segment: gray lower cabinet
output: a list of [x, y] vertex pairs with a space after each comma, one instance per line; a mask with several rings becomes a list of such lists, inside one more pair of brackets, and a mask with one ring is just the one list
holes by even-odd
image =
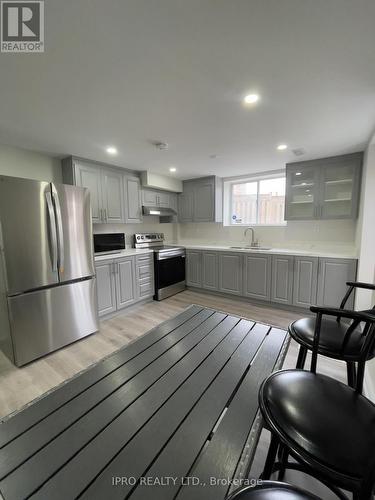
[[137, 291], [139, 299], [150, 297], [154, 295], [154, 273], [153, 254], [147, 254], [145, 255], [141, 255], [136, 257], [136, 278], [138, 289]]
[[230, 294], [238, 295], [242, 295], [243, 283], [243, 255], [241, 254], [220, 252], [219, 255], [219, 291]]
[[272, 255], [272, 267], [271, 290], [271, 301], [274, 302], [284, 304], [292, 304], [293, 300], [293, 286], [294, 256], [278, 255]]
[[97, 280], [98, 300], [98, 306], [99, 316], [104, 316], [129, 306], [139, 301], [147, 298], [151, 298], [154, 294], [154, 275], [153, 254], [143, 254], [145, 255], [129, 256], [118, 259], [114, 259], [96, 262], [95, 264]]
[[202, 287], [202, 252], [194, 250], [188, 250], [186, 253], [186, 282], [188, 286], [198, 287]]
[[95, 267], [96, 267], [97, 292], [98, 298], [98, 306], [99, 316], [103, 316], [117, 310], [116, 299], [116, 289], [114, 267], [113, 260], [109, 261], [103, 261], [96, 263]]
[[272, 256], [268, 254], [253, 254], [245, 256], [245, 270], [244, 277], [245, 281], [244, 290], [244, 296], [262, 300], [270, 300], [271, 296], [271, 276]]
[[[312, 305], [316, 304], [329, 307], [338, 307], [347, 289], [346, 282], [356, 280], [357, 259], [348, 259], [322, 258], [305, 256], [277, 255], [258, 253], [243, 253], [188, 249], [186, 263], [186, 279], [189, 286], [241, 296], [269, 302], [295, 306], [307, 309]], [[354, 308], [354, 295], [347, 303], [347, 308]]]
[[318, 257], [308, 257], [295, 256], [294, 261], [293, 305], [308, 308], [311, 304], [316, 304], [317, 292]]
[[[319, 258], [317, 305], [328, 307], [338, 307], [347, 290], [346, 281], [355, 281], [356, 277], [357, 261], [352, 259]], [[345, 307], [349, 309], [352, 309], [354, 305], [354, 294], [353, 292]]]
[[219, 280], [218, 257], [218, 253], [209, 251], [203, 251], [202, 254], [202, 264], [203, 268], [202, 275], [202, 288], [209, 290], [217, 291], [219, 288]]
[[115, 261], [116, 271], [116, 287], [117, 305], [117, 309], [121, 309], [130, 305], [136, 301], [136, 284], [135, 265], [135, 261], [134, 257], [130, 256]]

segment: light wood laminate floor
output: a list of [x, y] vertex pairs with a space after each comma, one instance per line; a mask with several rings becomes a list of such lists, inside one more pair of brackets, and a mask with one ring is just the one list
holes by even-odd
[[[129, 343], [163, 321], [174, 316], [193, 303], [201, 305], [286, 329], [289, 323], [300, 316], [300, 313], [252, 304], [237, 298], [229, 298], [188, 290], [160, 302], [153, 301], [132, 308], [110, 319], [101, 322], [100, 332], [88, 337], [22, 368], [15, 368], [4, 355], [0, 352], [0, 418], [20, 409], [24, 405], [60, 384], [101, 359]], [[346, 373], [344, 363], [323, 358], [319, 360], [318, 370], [345, 382]], [[267, 450], [269, 437], [267, 431], [263, 431], [251, 474], [257, 477], [261, 471]], [[317, 486], [309, 479], [293, 476], [287, 474], [286, 479], [292, 479], [319, 494], [325, 499], [336, 498], [323, 487]], [[297, 345], [292, 341], [284, 365], [287, 368], [295, 366], [298, 350]]]

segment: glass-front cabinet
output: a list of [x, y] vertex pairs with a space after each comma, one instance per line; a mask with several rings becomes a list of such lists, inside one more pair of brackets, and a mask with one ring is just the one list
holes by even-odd
[[319, 197], [319, 170], [313, 167], [306, 167], [302, 169], [298, 167], [296, 168], [290, 168], [287, 175], [286, 194], [287, 198], [286, 209], [286, 220], [309, 219], [316, 217], [316, 204]]
[[350, 162], [337, 165], [332, 165], [322, 169], [322, 192], [321, 211], [320, 216], [323, 218], [352, 218], [353, 210], [357, 202], [358, 180], [357, 172], [358, 168]]
[[287, 164], [286, 169], [286, 189], [285, 220], [337, 219], [349, 218], [354, 219], [358, 216], [358, 210], [361, 174], [362, 160], [362, 153], [353, 154], [310, 161]]

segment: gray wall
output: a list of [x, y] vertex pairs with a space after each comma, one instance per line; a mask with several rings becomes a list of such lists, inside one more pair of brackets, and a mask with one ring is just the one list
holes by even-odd
[[[357, 230], [357, 243], [359, 251], [358, 281], [375, 283], [375, 226], [374, 222], [375, 204], [375, 133], [370, 142], [365, 155], [362, 184], [360, 213]], [[365, 389], [366, 395], [375, 402], [375, 360], [367, 363], [365, 378]], [[375, 303], [375, 294], [369, 291], [363, 290], [357, 292], [356, 299], [356, 309], [370, 309]]]
[[0, 174], [17, 177], [21, 177], [39, 180], [47, 181], [62, 182], [61, 162], [59, 159], [43, 154], [4, 145], [0, 145]]

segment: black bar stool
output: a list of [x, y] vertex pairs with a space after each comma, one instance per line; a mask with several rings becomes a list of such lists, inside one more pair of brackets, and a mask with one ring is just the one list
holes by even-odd
[[[318, 349], [318, 354], [347, 362], [348, 385], [354, 388], [357, 383], [356, 379], [358, 376], [360, 392], [362, 391], [364, 372], [364, 362], [375, 357], [375, 349], [368, 352], [368, 357], [361, 362], [359, 360], [364, 338], [367, 332], [359, 330], [359, 321], [353, 320], [350, 330], [347, 325], [341, 321], [340, 310], [344, 309], [347, 302], [354, 289], [358, 288], [370, 290], [375, 290], [375, 285], [361, 282], [347, 282], [348, 289], [335, 315], [322, 319], [320, 338]], [[291, 336], [300, 346], [296, 367], [297, 368], [303, 369], [305, 364], [307, 352], [313, 349], [313, 343], [315, 328], [315, 318], [303, 318], [293, 322], [289, 326], [288, 331]], [[374, 308], [363, 312], [375, 315], [375, 305]], [[356, 363], [358, 363], [358, 369], [356, 369]]]
[[[370, 500], [375, 482], [375, 405], [361, 394], [362, 387], [359, 378], [354, 389], [330, 377], [316, 373], [316, 367], [322, 320], [323, 315], [338, 315], [338, 310], [318, 307], [311, 307], [312, 311], [317, 313], [313, 342], [312, 357], [310, 371], [300, 370], [286, 370], [273, 373], [262, 384], [259, 394], [260, 409], [267, 427], [272, 433], [271, 442], [262, 477], [267, 480], [273, 471], [278, 470], [282, 472], [287, 468], [303, 471], [315, 477], [336, 493], [339, 498], [347, 498], [340, 489], [351, 491], [355, 500]], [[354, 311], [340, 310], [341, 317], [364, 323], [367, 332], [360, 353], [359, 361], [364, 364], [370, 350], [374, 348], [375, 315]], [[297, 464], [284, 461], [275, 464], [276, 455], [279, 447], [296, 459]]]
[[263, 481], [262, 484], [258, 484], [253, 486], [247, 486], [237, 490], [230, 495], [226, 500], [321, 500], [320, 498], [298, 487], [290, 485], [286, 483], [273, 481]]

